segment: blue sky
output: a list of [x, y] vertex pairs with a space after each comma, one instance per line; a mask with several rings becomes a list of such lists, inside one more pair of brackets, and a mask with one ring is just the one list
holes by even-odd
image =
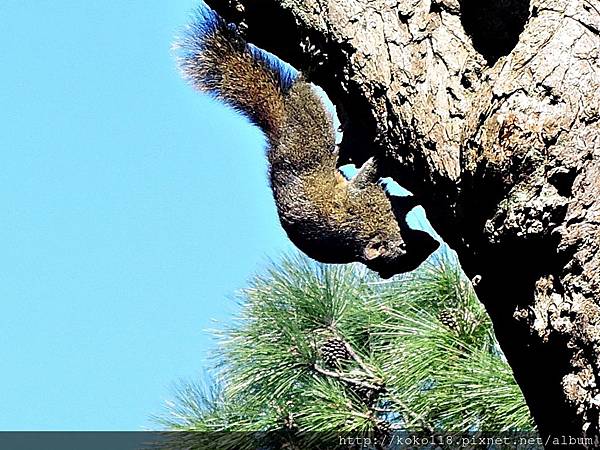
[[267, 263], [268, 257], [290, 248], [279, 226], [267, 182], [261, 134], [228, 110], [192, 91], [179, 77], [170, 48], [175, 35], [188, 20], [197, 0], [105, 2], [97, 1], [3, 0], [0, 4], [0, 148], [3, 156], [0, 168], [0, 362], [0, 430], [132, 430], [153, 426], [149, 415], [159, 413], [175, 382], [200, 376], [213, 340], [203, 330], [216, 327], [212, 319], [225, 321], [234, 310], [232, 294]]
[[0, 168], [0, 356], [0, 430], [136, 430], [155, 426], [149, 416], [160, 413], [176, 382], [200, 377], [214, 343], [206, 330], [228, 320], [235, 311], [232, 294], [273, 257], [292, 248], [280, 227], [266, 179], [266, 165], [261, 134], [232, 112], [193, 91], [179, 77], [170, 46], [198, 3], [194, 0], [106, 2], [96, 1], [3, 0], [0, 4], [0, 148], [3, 156]]

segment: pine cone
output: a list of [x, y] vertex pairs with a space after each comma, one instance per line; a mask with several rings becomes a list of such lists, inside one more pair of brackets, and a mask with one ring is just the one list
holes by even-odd
[[347, 349], [345, 342], [337, 338], [330, 338], [321, 345], [320, 351], [324, 362], [328, 365], [333, 367], [338, 366], [341, 361], [350, 359], [350, 355]]
[[383, 390], [383, 388], [379, 387], [376, 389], [369, 387], [356, 384], [358, 385], [352, 385], [351, 389], [365, 404], [370, 406], [375, 404]]
[[392, 432], [392, 428], [390, 422], [383, 420], [378, 420], [375, 425], [374, 430], [374, 436], [378, 442], [383, 443], [389, 440], [389, 438]]
[[449, 309], [445, 309], [439, 313], [438, 318], [443, 325], [450, 329], [455, 331], [458, 330], [458, 323], [455, 311]]

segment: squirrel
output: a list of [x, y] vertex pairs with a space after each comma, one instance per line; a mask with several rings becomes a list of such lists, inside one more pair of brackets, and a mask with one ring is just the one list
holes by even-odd
[[323, 263], [340, 263], [361, 262], [384, 278], [414, 269], [438, 247], [439, 243], [425, 232], [409, 229], [404, 216], [416, 203], [409, 201], [408, 208], [403, 198], [390, 196], [380, 183], [376, 159], [370, 158], [352, 179], [345, 178], [337, 168], [338, 158], [332, 119], [318, 95], [301, 74], [293, 76], [279, 64], [248, 44], [235, 27], [229, 25], [214, 12], [202, 10], [178, 45], [183, 51], [179, 61], [183, 76], [197, 89], [208, 94], [242, 114], [262, 130], [267, 142], [270, 186], [273, 194], [281, 224], [291, 241], [308, 256]]

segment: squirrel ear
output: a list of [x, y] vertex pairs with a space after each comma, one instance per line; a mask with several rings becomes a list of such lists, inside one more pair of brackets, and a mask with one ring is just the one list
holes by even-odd
[[379, 240], [371, 240], [364, 249], [363, 253], [365, 260], [369, 261], [377, 258], [382, 255], [383, 251], [383, 247]]
[[361, 167], [355, 176], [351, 179], [351, 187], [358, 189], [362, 189], [368, 186], [376, 183], [379, 179], [379, 173], [378, 164], [375, 158], [371, 156]]

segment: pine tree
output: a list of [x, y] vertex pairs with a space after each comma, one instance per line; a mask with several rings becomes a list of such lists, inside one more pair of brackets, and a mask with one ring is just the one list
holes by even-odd
[[323, 448], [326, 437], [338, 433], [361, 433], [381, 440], [394, 431], [432, 432], [439, 429], [446, 432], [532, 430], [532, 421], [519, 389], [493, 335], [491, 323], [473, 290], [456, 263], [446, 256], [431, 260], [412, 273], [384, 281], [358, 266], [333, 266], [314, 263], [301, 256], [284, 258], [240, 292], [241, 313], [235, 322], [220, 332], [220, 346], [216, 361], [221, 390], [210, 392], [191, 385], [182, 389], [163, 421], [170, 429], [223, 432], [218, 448], [244, 449], [267, 448]]

